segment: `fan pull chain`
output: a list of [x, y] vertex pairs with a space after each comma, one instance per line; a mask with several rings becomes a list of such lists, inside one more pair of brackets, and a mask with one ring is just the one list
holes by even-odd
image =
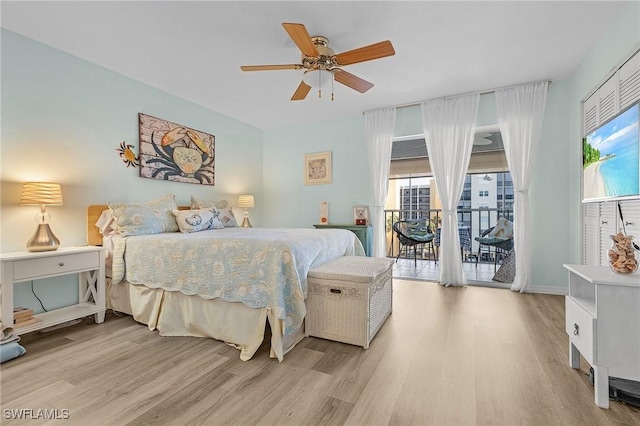
[[322, 73], [319, 69], [318, 73], [319, 79], [318, 89], [319, 87], [319, 98], [321, 98], [321, 75]]
[[334, 99], [334, 82], [333, 73], [330, 75], [332, 76], [331, 83], [331, 101], [335, 100]]

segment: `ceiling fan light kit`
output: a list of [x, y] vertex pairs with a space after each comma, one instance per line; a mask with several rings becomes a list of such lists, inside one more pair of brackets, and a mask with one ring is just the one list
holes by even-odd
[[329, 47], [329, 40], [322, 36], [315, 36], [311, 37], [303, 24], [293, 23], [282, 23], [284, 28], [301, 52], [301, 64], [263, 65], [241, 66], [241, 71], [290, 70], [297, 70], [304, 69], [303, 78], [290, 100], [304, 100], [312, 87], [316, 87], [320, 98], [322, 89], [327, 87], [331, 81], [332, 97], [333, 101], [333, 84], [334, 80], [363, 94], [373, 87], [372, 83], [345, 71], [341, 67], [347, 65], [368, 61], [394, 55], [395, 51], [390, 41], [384, 41], [345, 52], [337, 54]]

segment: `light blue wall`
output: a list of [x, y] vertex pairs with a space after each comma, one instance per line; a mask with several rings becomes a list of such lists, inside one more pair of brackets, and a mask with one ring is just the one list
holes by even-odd
[[[175, 193], [178, 204], [188, 204], [192, 194], [207, 199], [226, 198], [235, 206], [238, 193], [254, 193], [258, 207], [262, 200], [262, 130], [255, 128], [113, 72], [3, 29], [2, 34], [2, 144], [1, 148], [2, 212], [2, 252], [21, 250], [35, 228], [33, 219], [38, 207], [18, 206], [21, 183], [28, 180], [42, 180], [59, 182], [63, 188], [64, 206], [50, 208], [52, 227], [65, 246], [86, 243], [85, 221], [87, 205], [118, 201], [125, 202], [149, 200], [167, 193]], [[215, 186], [200, 185], [153, 180], [139, 177], [137, 168], [126, 168], [115, 149], [124, 140], [138, 149], [138, 112], [162, 118], [215, 135]], [[261, 209], [253, 209], [251, 217], [254, 224], [262, 224]]]
[[[394, 134], [396, 137], [409, 136], [423, 134], [422, 118], [420, 104], [410, 106], [397, 108], [396, 113], [396, 128]], [[497, 126], [497, 115], [494, 92], [480, 95], [476, 125], [479, 126]]]
[[569, 101], [571, 106], [568, 116], [570, 148], [569, 179], [570, 191], [568, 195], [570, 218], [569, 238], [571, 245], [571, 263], [581, 263], [581, 198], [582, 151], [582, 130], [581, 103], [584, 99], [612, 70], [640, 41], [640, 1], [631, 1], [613, 23], [591, 52], [584, 59], [579, 67], [570, 80]]
[[[320, 202], [326, 199], [330, 205], [330, 223], [352, 223], [353, 194], [360, 194], [357, 203], [371, 206], [370, 191], [368, 181], [368, 164], [362, 116], [351, 119], [321, 123], [313, 127], [324, 130], [316, 133], [308, 127], [290, 128], [273, 131], [265, 131], [264, 141], [265, 175], [265, 224], [272, 226], [307, 226], [317, 222]], [[557, 235], [565, 235], [568, 225], [567, 206], [568, 180], [566, 163], [568, 154], [567, 103], [567, 82], [554, 82], [549, 91], [539, 154], [531, 190], [533, 224], [534, 232], [533, 282], [540, 286], [564, 286], [566, 277], [562, 265], [569, 257], [567, 238], [557, 239]], [[311, 187], [304, 186], [302, 174], [304, 153], [332, 150], [334, 161], [334, 184]], [[397, 109], [396, 136], [414, 135], [423, 133], [420, 106], [410, 106]], [[495, 94], [483, 94], [480, 100], [477, 126], [497, 126]], [[550, 246], [549, 240], [559, 240]]]
[[[213, 199], [228, 198], [234, 205], [236, 194], [248, 192], [256, 195], [256, 207], [250, 212], [254, 226], [282, 226], [309, 227], [318, 222], [320, 202], [329, 201], [331, 223], [351, 223], [353, 205], [371, 205], [368, 161], [364, 138], [362, 114], [328, 122], [276, 130], [262, 131], [164, 92], [2, 29], [2, 124], [0, 154], [1, 201], [0, 218], [0, 252], [21, 250], [35, 228], [33, 217], [37, 209], [18, 205], [21, 183], [28, 180], [50, 180], [63, 184], [65, 206], [50, 208], [52, 227], [65, 246], [85, 243], [85, 217], [87, 204], [151, 199], [169, 192], [175, 193], [180, 204], [188, 203], [190, 195]], [[640, 3], [631, 2], [568, 81], [553, 81], [550, 89], [540, 146], [531, 191], [534, 234], [533, 281], [538, 288], [565, 288], [567, 279], [561, 263], [580, 262], [580, 101], [640, 39]], [[138, 132], [137, 117], [139, 111], [214, 134], [216, 138], [216, 186], [212, 187], [156, 181], [138, 177], [137, 170], [125, 167], [115, 150], [122, 140], [137, 147]], [[331, 150], [333, 157], [333, 184], [304, 186], [303, 154]], [[400, 108], [397, 121], [397, 136], [422, 133], [419, 107]], [[477, 124], [481, 126], [496, 124], [495, 99], [492, 95], [482, 95]]]
[[[363, 115], [359, 115], [312, 125], [291, 127], [285, 129], [264, 131], [264, 201], [263, 212], [265, 226], [282, 227], [286, 226], [301, 227], [311, 227], [319, 222], [320, 202], [327, 201], [329, 205], [329, 222], [347, 224], [353, 222], [353, 207], [357, 205], [365, 205], [370, 207], [371, 193], [369, 178], [369, 168], [363, 130]], [[304, 154], [332, 151], [333, 184], [304, 186]]]
[[[34, 217], [39, 207], [18, 205], [22, 182], [32, 180], [55, 181], [62, 185], [64, 206], [49, 208], [52, 228], [64, 246], [86, 244], [86, 209], [89, 204], [105, 204], [110, 201], [132, 202], [149, 200], [168, 193], [175, 193], [178, 204], [189, 204], [191, 194], [206, 199], [227, 199], [235, 206], [239, 192], [255, 194], [257, 207], [262, 204], [262, 131], [139, 82], [3, 29], [1, 35], [1, 114], [2, 122], [0, 156], [1, 203], [0, 216], [0, 252], [22, 251], [35, 229]], [[215, 186], [209, 186], [161, 181], [139, 177], [137, 168], [126, 168], [116, 150], [123, 140], [138, 149], [138, 115], [139, 111], [215, 135], [216, 139], [215, 153], [216, 157]], [[35, 287], [42, 287], [43, 295], [56, 306], [59, 293], [70, 294], [58, 284], [47, 286], [38, 282]], [[262, 225], [261, 208], [251, 210], [251, 219], [254, 225]], [[15, 299], [20, 302], [21, 294], [31, 297], [29, 286], [21, 285]], [[77, 298], [77, 284], [72, 284], [70, 298]]]

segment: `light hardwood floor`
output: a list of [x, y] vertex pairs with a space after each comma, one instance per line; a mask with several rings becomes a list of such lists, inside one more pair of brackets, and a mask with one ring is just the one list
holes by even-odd
[[[583, 359], [581, 371], [568, 366], [568, 337], [564, 331], [564, 300], [562, 296], [519, 294], [504, 289], [476, 287], [446, 288], [430, 282], [395, 280], [394, 285], [394, 311], [368, 349], [314, 338], [305, 338], [280, 363], [268, 357], [268, 348], [265, 344], [251, 361], [241, 362], [238, 350], [208, 338], [162, 337], [129, 318], [108, 314], [105, 324], [97, 325], [87, 318], [82, 324], [47, 333], [37, 333], [21, 338], [28, 354], [0, 365], [2, 424], [151, 425], [216, 425], [220, 424], [329, 425], [640, 425], [640, 409], [613, 401], [609, 410], [600, 409], [594, 404], [593, 389], [587, 378], [588, 366]], [[6, 419], [6, 409], [69, 409], [69, 420], [30, 421]]]

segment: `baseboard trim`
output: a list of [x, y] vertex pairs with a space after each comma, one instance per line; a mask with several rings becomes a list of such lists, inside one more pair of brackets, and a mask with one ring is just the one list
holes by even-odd
[[547, 294], [554, 295], [568, 295], [568, 287], [549, 286], [545, 286], [533, 285], [531, 288], [531, 293]]

